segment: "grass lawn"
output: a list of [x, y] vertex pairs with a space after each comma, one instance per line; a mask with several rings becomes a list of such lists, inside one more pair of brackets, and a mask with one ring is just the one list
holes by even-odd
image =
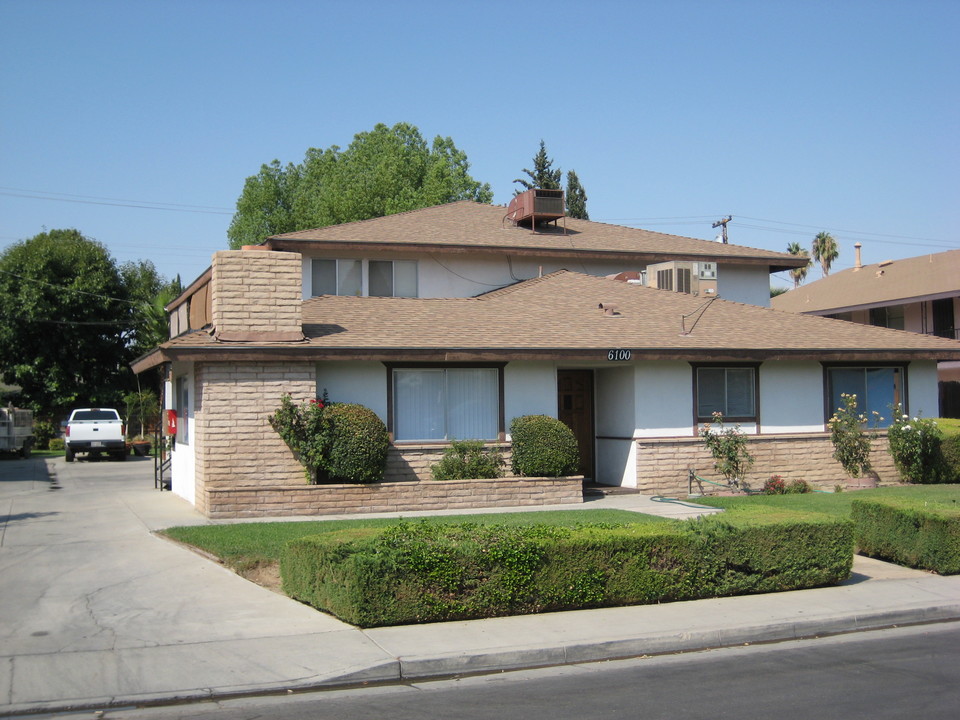
[[935, 420], [938, 426], [944, 434], [945, 436], [960, 435], [960, 419], [946, 418], [936, 418]]
[[814, 493], [790, 495], [762, 495], [731, 497], [701, 498], [696, 501], [705, 505], [739, 511], [749, 508], [762, 507], [781, 510], [790, 510], [842, 518], [849, 518], [851, 502], [855, 499], [866, 499], [882, 497], [907, 497], [933, 503], [956, 504], [960, 503], [960, 485], [920, 485], [898, 486], [839, 493]]
[[[278, 563], [282, 547], [290, 540], [306, 536], [347, 529], [384, 527], [398, 523], [398, 519], [370, 519], [248, 523], [179, 527], [162, 530], [161, 534], [179, 542], [196, 547], [220, 559], [224, 564], [242, 574], [260, 566]], [[626, 524], [671, 522], [658, 517], [621, 510], [605, 509], [601, 510], [580, 510], [438, 516], [404, 519], [409, 522], [498, 524], [505, 525], [529, 525], [543, 523], [566, 526], [588, 523]]]

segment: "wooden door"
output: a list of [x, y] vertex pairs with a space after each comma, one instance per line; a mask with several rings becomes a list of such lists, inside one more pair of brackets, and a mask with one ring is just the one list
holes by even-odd
[[593, 374], [592, 370], [559, 370], [558, 375], [558, 418], [570, 428], [577, 440], [580, 457], [580, 473], [590, 480], [594, 477], [594, 405]]

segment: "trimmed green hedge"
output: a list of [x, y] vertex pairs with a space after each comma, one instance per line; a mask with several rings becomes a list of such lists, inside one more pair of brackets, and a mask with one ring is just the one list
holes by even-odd
[[944, 470], [945, 482], [952, 483], [960, 483], [960, 434], [946, 434], [941, 443], [941, 448], [944, 464]]
[[910, 567], [931, 570], [943, 575], [960, 573], [960, 507], [917, 502], [900, 498], [880, 500], [854, 500], [850, 508], [855, 527], [856, 545], [863, 554], [888, 560]]
[[837, 583], [850, 576], [853, 558], [853, 530], [850, 521], [794, 521], [738, 526], [711, 518], [687, 523], [662, 523], [568, 528], [544, 525], [522, 526], [437, 525], [404, 523], [387, 529], [352, 530], [302, 538], [288, 543], [280, 559], [283, 588], [288, 595], [360, 627], [368, 627], [490, 617], [597, 607], [606, 607], [798, 589]]

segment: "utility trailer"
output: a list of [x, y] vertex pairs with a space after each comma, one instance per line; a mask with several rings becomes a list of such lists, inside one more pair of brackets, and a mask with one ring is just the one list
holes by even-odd
[[12, 407], [0, 408], [0, 452], [20, 454], [24, 458], [29, 457], [34, 442], [33, 425], [33, 411], [22, 409], [17, 409]]

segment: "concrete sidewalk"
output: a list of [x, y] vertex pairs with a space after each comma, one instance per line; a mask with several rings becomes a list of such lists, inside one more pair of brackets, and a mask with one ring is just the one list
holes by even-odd
[[[960, 577], [940, 577], [858, 557], [853, 578], [840, 587], [766, 595], [391, 628], [362, 631], [253, 584], [186, 549], [156, 537], [151, 531], [175, 525], [210, 523], [179, 497], [152, 489], [152, 460], [131, 458], [126, 462], [3, 461], [0, 473], [0, 715], [159, 702], [379, 682], [597, 660], [812, 636], [908, 624], [960, 619]], [[637, 495], [614, 496], [587, 503], [583, 507], [618, 507], [681, 516], [698, 511], [687, 504], [659, 503]]]

